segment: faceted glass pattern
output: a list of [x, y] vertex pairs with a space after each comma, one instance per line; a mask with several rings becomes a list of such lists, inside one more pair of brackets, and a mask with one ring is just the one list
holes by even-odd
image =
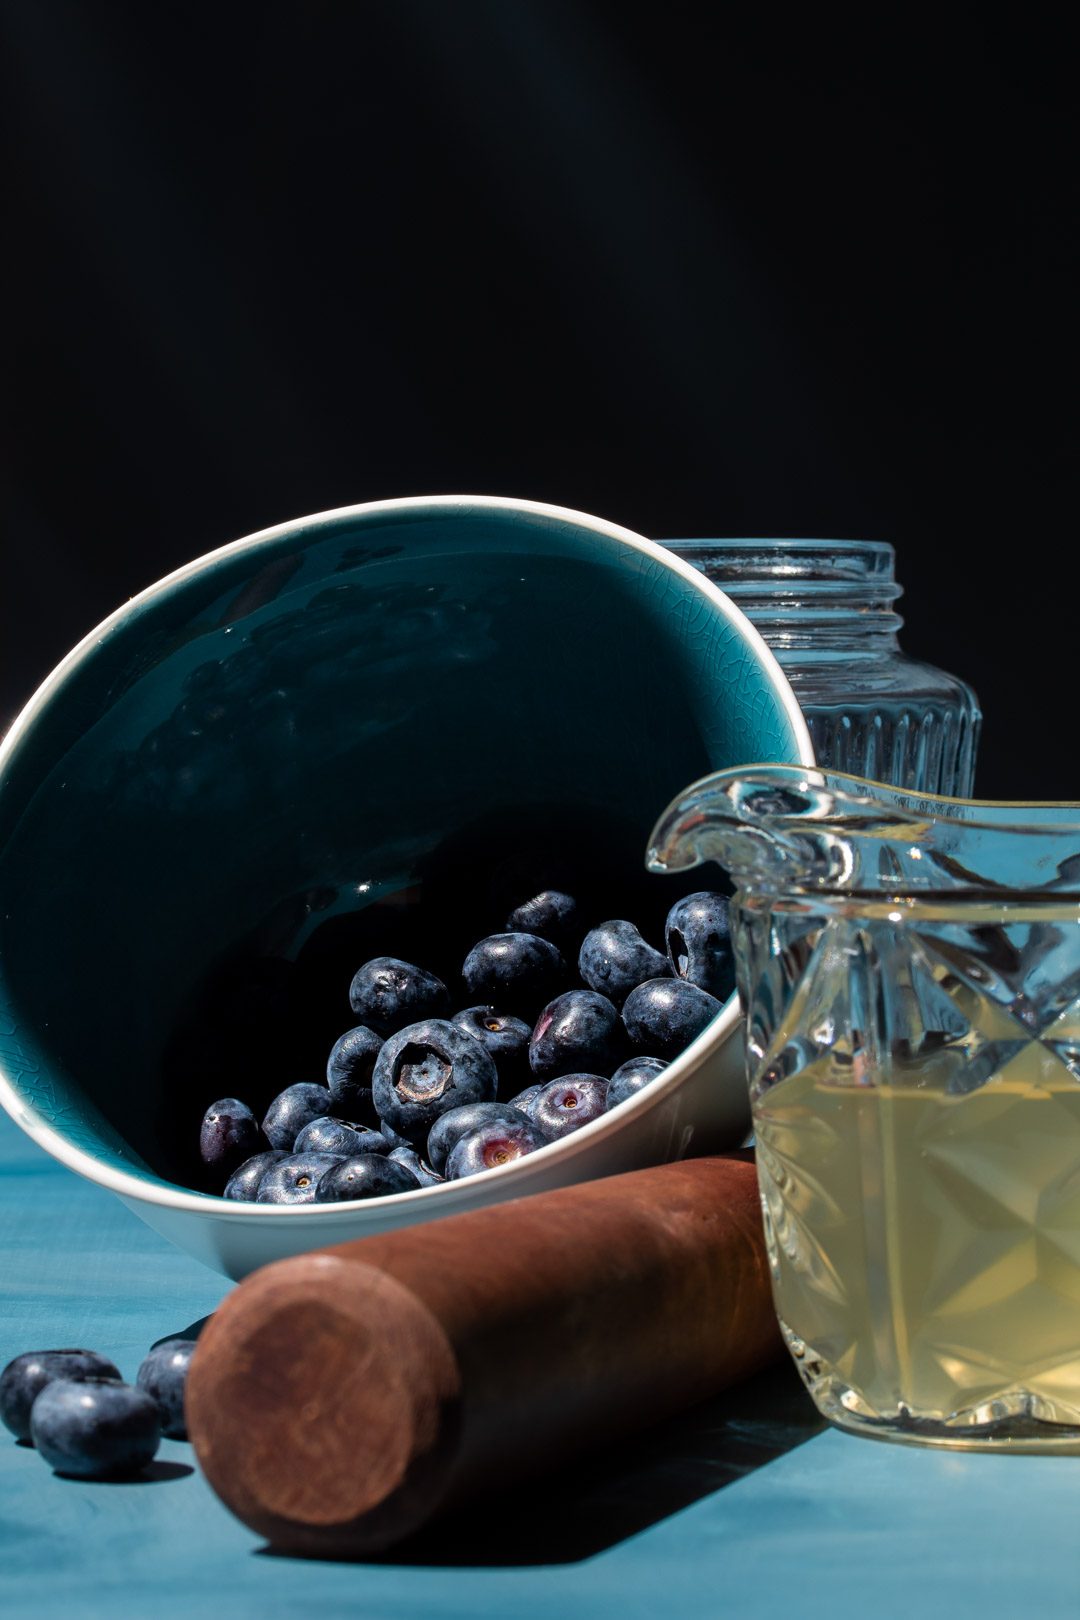
[[1080, 818], [1072, 807], [961, 806], [875, 797], [884, 790], [825, 774], [773, 769], [701, 783], [657, 828], [654, 863], [675, 867], [684, 853], [720, 854], [739, 881], [733, 912], [740, 991], [747, 1013], [747, 1060], [767, 1241], [777, 1310], [789, 1349], [821, 1412], [843, 1427], [900, 1439], [963, 1446], [1037, 1450], [1080, 1446], [1080, 900], [1075, 877]]

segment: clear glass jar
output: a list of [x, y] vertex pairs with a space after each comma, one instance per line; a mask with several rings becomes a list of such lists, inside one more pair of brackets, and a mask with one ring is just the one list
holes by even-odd
[[884, 542], [765, 539], [677, 539], [662, 542], [728, 593], [760, 631], [785, 671], [807, 720], [819, 765], [903, 788], [958, 797], [971, 797], [981, 714], [974, 691], [960, 679], [902, 653], [897, 634], [904, 621], [893, 607], [903, 588], [894, 580], [894, 547]]

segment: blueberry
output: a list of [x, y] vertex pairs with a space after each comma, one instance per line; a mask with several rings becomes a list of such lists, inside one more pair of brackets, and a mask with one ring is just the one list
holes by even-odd
[[668, 956], [674, 974], [721, 1000], [725, 1000], [733, 993], [735, 981], [733, 955], [730, 935], [729, 900], [723, 895], [711, 892], [697, 892], [675, 903], [668, 914], [665, 931]]
[[313, 1120], [300, 1131], [293, 1146], [293, 1155], [312, 1152], [347, 1157], [369, 1153], [387, 1153], [388, 1143], [380, 1131], [358, 1128], [348, 1122], [327, 1116]]
[[400, 1148], [412, 1148], [412, 1144], [409, 1139], [395, 1131], [386, 1121], [382, 1121], [380, 1127], [380, 1133], [384, 1138], [388, 1149], [393, 1150]]
[[466, 1102], [493, 1101], [497, 1090], [497, 1071], [493, 1060], [479, 1042], [448, 1021], [427, 1020], [409, 1026], [389, 1038], [379, 1054], [373, 1077], [373, 1096], [382, 1121], [419, 1149], [439, 1115]]
[[449, 995], [443, 982], [424, 969], [394, 957], [378, 957], [367, 962], [354, 974], [349, 991], [350, 1004], [355, 1014], [372, 1029], [386, 1036], [420, 1020], [439, 1017], [449, 1011]]
[[30, 1419], [31, 1438], [45, 1461], [59, 1474], [84, 1478], [107, 1478], [134, 1474], [145, 1468], [156, 1454], [162, 1437], [158, 1409], [154, 1399], [144, 1390], [127, 1385], [118, 1378], [99, 1377], [82, 1380], [55, 1379], [36, 1397]]
[[561, 995], [545, 1007], [538, 1020], [530, 1042], [529, 1061], [533, 1073], [541, 1079], [587, 1070], [593, 1073], [609, 1070], [616, 1062], [621, 1032], [618, 1011], [607, 997], [590, 990], [572, 990]]
[[645, 1056], [636, 1056], [621, 1065], [611, 1077], [608, 1086], [606, 1109], [611, 1109], [652, 1082], [668, 1066], [662, 1059]]
[[602, 1077], [594, 1074], [575, 1073], [548, 1082], [532, 1100], [529, 1118], [548, 1140], [559, 1139], [605, 1113], [608, 1082]]
[[446, 1161], [446, 1180], [452, 1181], [512, 1162], [545, 1145], [547, 1139], [541, 1129], [520, 1115], [518, 1120], [492, 1119], [478, 1125], [457, 1140]]
[[331, 1050], [327, 1064], [327, 1082], [334, 1105], [344, 1117], [377, 1129], [377, 1117], [371, 1097], [371, 1075], [383, 1038], [365, 1025], [359, 1025], [342, 1035]]
[[195, 1340], [170, 1339], [153, 1346], [139, 1367], [135, 1384], [150, 1395], [157, 1405], [162, 1432], [168, 1438], [187, 1439], [184, 1409], [184, 1388], [190, 1361], [195, 1349]]
[[306, 1124], [316, 1118], [327, 1116], [332, 1112], [333, 1102], [327, 1087], [306, 1083], [299, 1083], [286, 1088], [271, 1103], [262, 1122], [263, 1132], [273, 1148], [284, 1150], [291, 1153], [296, 1137]]
[[9, 1362], [0, 1376], [0, 1421], [21, 1440], [30, 1439], [30, 1415], [36, 1396], [54, 1379], [73, 1381], [92, 1377], [120, 1379], [120, 1372], [109, 1359], [91, 1350], [70, 1348], [22, 1353]]
[[659, 978], [648, 981], [631, 992], [623, 1008], [623, 1021], [633, 1046], [650, 1054], [669, 1059], [674, 1058], [700, 1034], [721, 1010], [721, 1002], [696, 986], [679, 978]]
[[411, 1172], [420, 1186], [442, 1185], [444, 1177], [438, 1173], [410, 1146], [395, 1147], [388, 1155], [388, 1159], [403, 1166]]
[[252, 1156], [233, 1173], [224, 1187], [223, 1197], [235, 1201], [255, 1201], [262, 1178], [272, 1165], [289, 1156], [285, 1151], [275, 1149]]
[[481, 1102], [463, 1105], [449, 1110], [438, 1118], [432, 1127], [427, 1140], [428, 1158], [435, 1170], [444, 1174], [447, 1158], [460, 1138], [482, 1125], [494, 1121], [513, 1123], [526, 1118], [522, 1111], [508, 1104], [496, 1102]]
[[508, 1101], [507, 1106], [517, 1109], [530, 1117], [531, 1102], [543, 1087], [544, 1082], [537, 1082], [527, 1087]]
[[315, 1152], [289, 1155], [270, 1168], [260, 1183], [256, 1202], [284, 1205], [296, 1205], [316, 1202], [316, 1191], [321, 1176], [328, 1170], [343, 1161], [339, 1156]]
[[606, 996], [617, 1006], [621, 1006], [632, 989], [649, 979], [658, 977], [669, 972], [667, 958], [647, 944], [633, 923], [619, 918], [601, 924], [586, 935], [579, 952], [578, 967], [582, 978], [590, 988]]
[[578, 911], [577, 902], [570, 896], [557, 890], [544, 890], [517, 907], [507, 919], [507, 930], [538, 935], [560, 946], [573, 933]]
[[251, 1109], [237, 1098], [223, 1098], [214, 1103], [205, 1112], [200, 1133], [200, 1152], [204, 1164], [229, 1174], [260, 1147], [259, 1128]]
[[546, 1001], [565, 981], [565, 962], [555, 945], [539, 936], [523, 932], [511, 932], [488, 936], [476, 944], [466, 957], [461, 974], [470, 994], [479, 1000], [517, 1011], [531, 1012]]
[[330, 1167], [321, 1178], [317, 1191], [317, 1201], [321, 1203], [374, 1198], [418, 1189], [419, 1181], [413, 1172], [399, 1161], [393, 1161], [381, 1155], [367, 1153], [346, 1158]]
[[469, 1008], [455, 1014], [451, 1021], [456, 1026], [480, 1041], [495, 1062], [498, 1073], [500, 1089], [505, 1090], [517, 1085], [528, 1076], [528, 1049], [532, 1028], [522, 1020], [501, 1012], [490, 1006], [478, 1006]]

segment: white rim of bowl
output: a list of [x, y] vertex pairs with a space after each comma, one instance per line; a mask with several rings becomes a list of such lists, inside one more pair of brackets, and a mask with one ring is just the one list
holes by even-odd
[[[107, 616], [68, 652], [31, 696], [0, 741], [0, 772], [19, 740], [62, 683], [95, 647], [154, 597], [221, 560], [293, 532], [345, 519], [421, 510], [480, 509], [531, 514], [555, 519], [617, 540], [658, 561], [693, 585], [754, 649], [791, 726], [800, 755], [798, 764], [813, 767], [815, 759], [807, 724], [777, 659], [742, 610], [700, 571], [662, 545], [624, 527], [586, 513], [548, 503], [500, 496], [443, 495], [402, 497], [344, 506], [278, 523], [208, 551], [155, 581]], [[164, 1185], [102, 1164], [94, 1155], [73, 1145], [31, 1109], [8, 1078], [0, 1058], [0, 1103], [18, 1125], [53, 1157], [82, 1176], [126, 1198], [171, 1209], [238, 1220], [326, 1217], [341, 1212], [385, 1208], [439, 1195], [448, 1202], [467, 1195], [475, 1185], [475, 1177], [366, 1200], [288, 1206], [256, 1205]], [[483, 1172], [484, 1177], [513, 1175], [529, 1180], [529, 1166], [557, 1151], [568, 1160], [619, 1128], [625, 1120], [659, 1105], [672, 1087], [663, 1083], [647, 1086], [611, 1111], [564, 1137], [510, 1163]], [[663, 1071], [662, 1082], [684, 1079], [707, 1047], [730, 1034], [740, 1017], [734, 995], [710, 1026]]]

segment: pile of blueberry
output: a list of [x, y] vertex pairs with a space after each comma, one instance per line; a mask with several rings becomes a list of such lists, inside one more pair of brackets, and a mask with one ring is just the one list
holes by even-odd
[[467, 954], [460, 974], [470, 1006], [453, 1014], [447, 985], [427, 970], [395, 957], [377, 957], [361, 965], [349, 985], [349, 1004], [360, 1022], [337, 1039], [329, 1055], [325, 1084], [291, 1084], [272, 1101], [260, 1125], [248, 1105], [230, 1096], [210, 1105], [199, 1133], [202, 1162], [223, 1176], [226, 1199], [290, 1205], [372, 1198], [455, 1180], [514, 1160], [590, 1122], [651, 1082], [711, 1022], [734, 987], [727, 898], [707, 891], [680, 899], [667, 914], [665, 955], [648, 944], [631, 921], [609, 920], [585, 934], [576, 958], [581, 987], [570, 988], [566, 957], [576, 937], [577, 903], [568, 894], [546, 889], [513, 910], [503, 932], [484, 937]]
[[134, 1386], [123, 1381], [115, 1364], [97, 1352], [84, 1349], [63, 1349], [23, 1353], [12, 1360], [0, 1375], [0, 1420], [20, 1441], [31, 1443], [56, 1473], [79, 1478], [131, 1477], [145, 1470], [156, 1454], [162, 1437], [187, 1439], [184, 1412], [184, 1384], [195, 1344], [192, 1340], [170, 1339], [153, 1346], [139, 1367]]

